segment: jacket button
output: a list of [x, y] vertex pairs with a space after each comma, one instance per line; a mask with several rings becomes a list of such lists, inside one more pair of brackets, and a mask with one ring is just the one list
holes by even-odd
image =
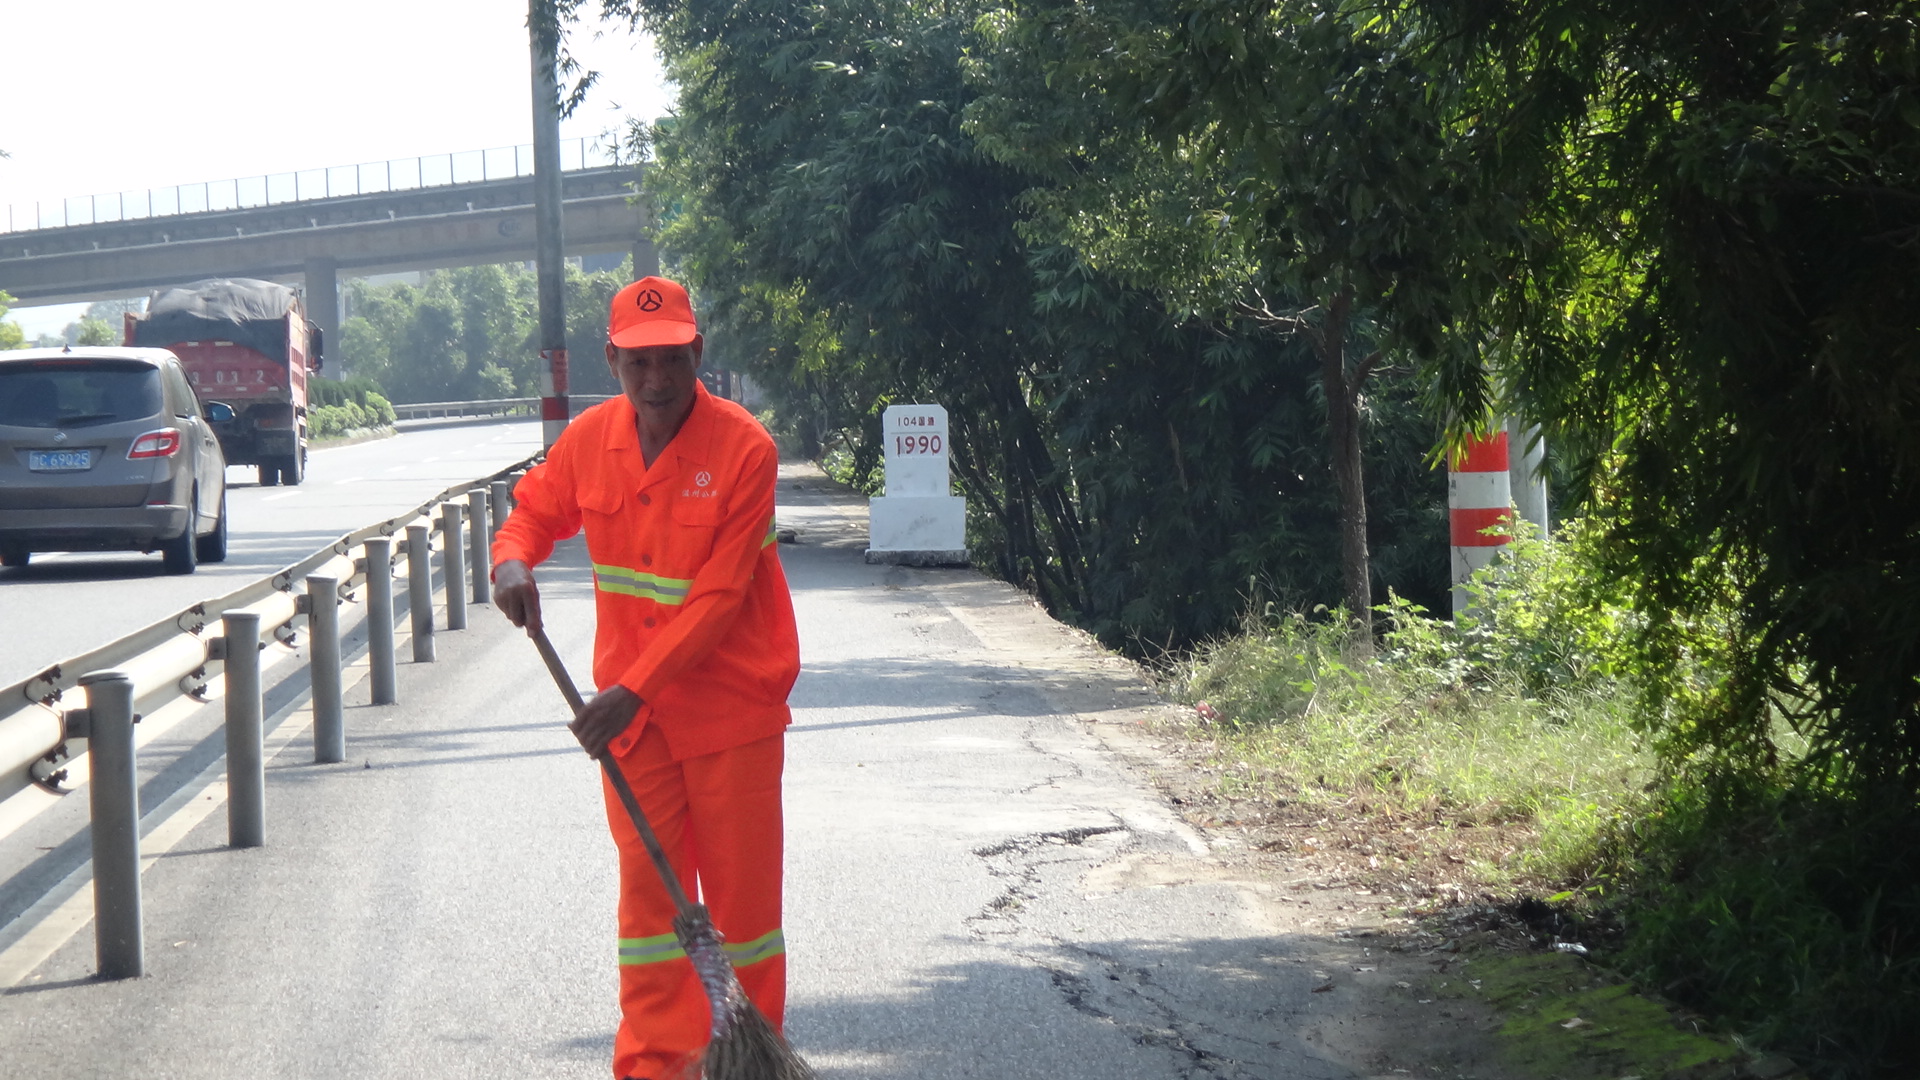
[[647, 617], [644, 621], [644, 625], [649, 628], [656, 626], [656, 619], [652, 617]]
[[653, 563], [650, 554], [643, 554], [641, 558], [643, 566], [649, 566]]
[[640, 493], [638, 499], [641, 505], [650, 505], [651, 501], [650, 495], [645, 493]]

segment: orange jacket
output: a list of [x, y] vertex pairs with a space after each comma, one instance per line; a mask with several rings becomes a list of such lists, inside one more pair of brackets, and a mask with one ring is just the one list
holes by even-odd
[[791, 720], [786, 698], [799, 672], [798, 632], [772, 529], [778, 454], [767, 432], [741, 406], [712, 396], [696, 382], [696, 401], [684, 425], [649, 468], [643, 463], [632, 405], [622, 396], [584, 410], [515, 489], [516, 506], [493, 540], [493, 564], [518, 559], [535, 566], [583, 526], [594, 571], [597, 617], [594, 676], [598, 688], [624, 685], [644, 701], [633, 724], [611, 744], [616, 756], [634, 746], [646, 723], [657, 724], [676, 760], [700, 756], [780, 733]]

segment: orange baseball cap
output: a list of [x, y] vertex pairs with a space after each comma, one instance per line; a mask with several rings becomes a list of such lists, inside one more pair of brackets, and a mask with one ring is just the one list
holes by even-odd
[[616, 294], [610, 303], [609, 341], [617, 348], [630, 348], [689, 344], [698, 334], [698, 328], [686, 290], [677, 283], [662, 277], [648, 276], [630, 284]]

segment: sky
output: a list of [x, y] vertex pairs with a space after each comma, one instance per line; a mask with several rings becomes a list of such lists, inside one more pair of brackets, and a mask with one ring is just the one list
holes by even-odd
[[[92, 0], [84, 4], [8, 0], [0, 20], [6, 53], [0, 68], [0, 190], [0, 228], [11, 205], [15, 221], [29, 221], [36, 201], [522, 144], [531, 142], [530, 64], [525, 0], [329, 0], [304, 5], [255, 0]], [[568, 48], [602, 78], [574, 117], [562, 122], [562, 140], [622, 129], [627, 115], [651, 119], [669, 111], [673, 98], [649, 39], [616, 25], [589, 22], [572, 27]], [[86, 306], [14, 307], [8, 317], [33, 336], [58, 332]]]

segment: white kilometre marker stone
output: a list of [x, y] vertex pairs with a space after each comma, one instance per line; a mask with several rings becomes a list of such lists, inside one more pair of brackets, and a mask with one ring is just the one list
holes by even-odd
[[941, 405], [900, 405], [887, 407], [883, 416], [884, 461], [887, 494], [870, 500], [870, 546], [866, 554], [866, 562], [912, 565], [965, 565], [965, 500], [950, 493], [948, 413]]

